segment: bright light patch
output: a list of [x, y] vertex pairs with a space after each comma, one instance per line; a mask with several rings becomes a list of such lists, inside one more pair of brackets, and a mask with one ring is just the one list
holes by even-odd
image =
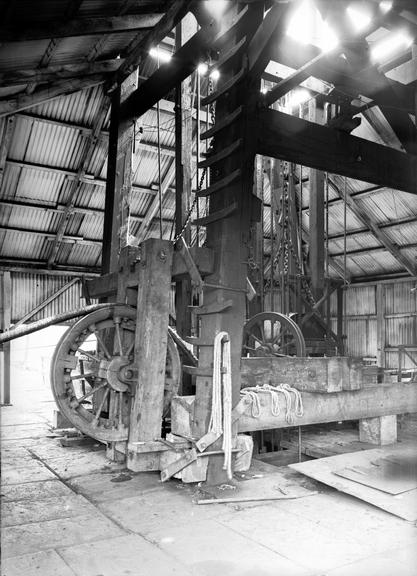
[[403, 32], [398, 32], [397, 34], [390, 35], [383, 40], [377, 43], [372, 47], [371, 52], [372, 59], [379, 62], [383, 61], [391, 56], [393, 56], [397, 53], [410, 47], [414, 40], [407, 34]]
[[291, 94], [288, 103], [290, 107], [294, 107], [300, 105], [310, 99], [310, 93], [307, 89], [299, 88], [301, 89], [294, 90]]
[[220, 72], [216, 69], [211, 72], [210, 77], [211, 78], [214, 80], [218, 80], [220, 76]]
[[302, 44], [313, 44], [324, 51], [328, 51], [334, 48], [338, 45], [338, 39], [334, 33], [323, 19], [313, 3], [308, 0], [305, 0], [301, 5], [294, 13], [289, 23], [286, 34]]
[[262, 86], [260, 90], [260, 91], [262, 94], [266, 94], [268, 90], [267, 89], [265, 86]]
[[371, 21], [371, 15], [367, 11], [363, 10], [350, 6], [348, 6], [346, 10], [353, 27], [356, 32], [364, 31], [369, 25]]
[[205, 3], [206, 8], [214, 18], [220, 18], [226, 9], [228, 3], [227, 0], [207, 0]]
[[207, 73], [208, 69], [208, 65], [205, 63], [200, 63], [197, 68], [197, 72], [201, 75], [205, 75]]
[[386, 13], [392, 9], [393, 4], [392, 0], [383, 0], [379, 3], [379, 7], [381, 11], [381, 12]]
[[170, 61], [172, 57], [171, 53], [161, 49], [158, 47], [159, 48], [154, 48], [150, 49], [149, 53], [152, 58], [158, 59], [159, 62], [168, 62]]

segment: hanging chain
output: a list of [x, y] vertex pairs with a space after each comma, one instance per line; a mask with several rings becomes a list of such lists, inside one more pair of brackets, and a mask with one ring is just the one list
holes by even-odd
[[[203, 171], [196, 190], [193, 202], [188, 212], [183, 225], [181, 229], [178, 234], [173, 238], [174, 245], [183, 237], [187, 227], [191, 219], [192, 214], [195, 208], [198, 201], [198, 192], [202, 189], [204, 181], [206, 177], [207, 171], [207, 166], [203, 170]], [[215, 105], [213, 102], [209, 107], [212, 126], [215, 122]], [[208, 84], [208, 93], [210, 94], [213, 90], [213, 81], [211, 77], [209, 77]], [[213, 145], [213, 141], [212, 141], [207, 151], [207, 155], [212, 151]], [[196, 104], [199, 106], [199, 102]]]

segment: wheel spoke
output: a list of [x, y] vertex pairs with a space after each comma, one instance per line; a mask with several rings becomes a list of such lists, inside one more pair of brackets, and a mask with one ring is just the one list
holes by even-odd
[[121, 428], [119, 427], [123, 426], [123, 416], [122, 411], [123, 403], [122, 405], [123, 397], [123, 393], [121, 392], [119, 392], [118, 397], [118, 426], [116, 427]]
[[98, 425], [99, 420], [101, 412], [104, 406], [108, 396], [110, 390], [107, 388], [104, 393], [101, 401], [97, 409], [97, 411], [93, 420], [91, 423], [94, 427]]
[[84, 400], [90, 396], [94, 395], [97, 391], [102, 389], [107, 386], [109, 385], [107, 384], [109, 383], [105, 382], [96, 387], [91, 389], [90, 391], [81, 397], [77, 399], [78, 404], [79, 404]]
[[131, 344], [130, 344], [128, 349], [126, 353], [127, 358], [128, 357], [133, 353], [135, 345], [135, 340], [134, 338]]
[[263, 341], [256, 336], [252, 331], [250, 334], [249, 332], [248, 338], [252, 338], [251, 337], [255, 340], [262, 346], [264, 345], [264, 341]]
[[100, 345], [102, 349], [104, 354], [107, 358], [109, 360], [113, 359], [109, 352], [107, 347], [104, 342], [102, 338], [99, 334], [98, 332], [95, 333], [97, 341]]
[[73, 381], [80, 379], [85, 379], [87, 378], [96, 376], [96, 373], [91, 372], [89, 373], [81, 373], [70, 377], [72, 382]]
[[122, 338], [121, 335], [120, 324], [119, 322], [115, 322], [115, 326], [117, 339], [119, 350], [119, 355], [122, 356], [123, 354]]

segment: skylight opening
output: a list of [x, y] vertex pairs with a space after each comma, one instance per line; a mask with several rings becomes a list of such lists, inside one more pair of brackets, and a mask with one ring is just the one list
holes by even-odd
[[371, 56], [373, 60], [380, 63], [388, 59], [409, 48], [413, 44], [413, 40], [406, 32], [400, 31], [394, 34], [390, 34], [382, 40], [376, 43], [371, 49]]
[[329, 26], [327, 22], [323, 20], [318, 10], [310, 0], [305, 0], [295, 12], [290, 20], [286, 33], [295, 40], [303, 45], [312, 44], [316, 46], [325, 52], [329, 51], [336, 47], [339, 42], [337, 36]]
[[359, 8], [355, 6], [348, 6], [346, 10], [348, 16], [351, 22], [353, 28], [355, 32], [361, 32], [367, 28], [371, 22], [371, 14], [366, 10], [362, 8]]

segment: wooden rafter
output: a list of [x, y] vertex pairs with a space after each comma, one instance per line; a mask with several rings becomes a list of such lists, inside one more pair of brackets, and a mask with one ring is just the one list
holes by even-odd
[[81, 36], [103, 34], [112, 34], [136, 31], [137, 30], [146, 30], [156, 25], [161, 18], [163, 14], [141, 14], [139, 15], [130, 15], [107, 17], [83, 18], [72, 19], [57, 25], [57, 24], [46, 23], [41, 25], [22, 26], [19, 21], [19, 26], [6, 27], [2, 23], [0, 26], [0, 42], [17, 42]]
[[35, 91], [31, 94], [20, 94], [11, 98], [0, 101], [0, 117], [6, 116], [30, 108], [47, 101], [81, 90], [93, 87], [104, 83], [106, 78], [104, 75], [98, 74], [83, 78], [67, 79], [63, 81], [55, 82], [50, 85], [43, 86]]
[[346, 188], [343, 193], [330, 178], [329, 180], [329, 184], [338, 195], [339, 197], [344, 199], [349, 208], [362, 223], [366, 225], [373, 235], [392, 256], [413, 276], [416, 274], [417, 270], [415, 265], [404, 255], [402, 253], [399, 247], [390, 239], [385, 231], [381, 229], [381, 228], [370, 214], [365, 212], [359, 207]]

